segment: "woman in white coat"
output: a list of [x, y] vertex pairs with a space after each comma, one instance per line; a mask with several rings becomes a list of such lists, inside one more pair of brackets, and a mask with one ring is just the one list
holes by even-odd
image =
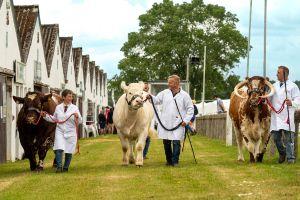
[[[166, 131], [158, 122], [158, 135], [160, 139], [163, 139], [163, 142], [165, 151], [166, 161], [167, 161], [166, 165], [177, 166], [179, 162], [180, 148], [181, 148], [180, 141], [184, 140], [185, 134], [185, 126], [188, 125], [194, 113], [194, 109], [192, 101], [188, 93], [180, 89], [180, 79], [177, 75], [173, 75], [168, 78], [168, 85], [169, 89], [164, 90], [156, 96], [152, 96], [153, 103], [157, 105], [161, 105], [161, 114], [160, 118], [162, 123], [166, 128], [171, 129], [175, 127], [180, 123], [182, 123], [180, 127], [173, 131]], [[178, 110], [175, 103], [175, 99], [178, 106]], [[172, 150], [171, 143], [173, 143], [173, 148]]]
[[[67, 172], [70, 165], [73, 153], [75, 152], [77, 141], [76, 125], [82, 123], [82, 118], [78, 108], [76, 105], [72, 104], [73, 96], [73, 91], [65, 89], [62, 93], [63, 102], [57, 106], [53, 116], [50, 116], [42, 111], [42, 115], [46, 121], [54, 123], [58, 121], [64, 121], [68, 119], [65, 123], [57, 124], [55, 133], [55, 137], [53, 150], [55, 151], [55, 158], [57, 163], [57, 167], [56, 171], [57, 173], [62, 172]], [[62, 161], [63, 151], [65, 154], [65, 160], [63, 168], [62, 166]], [[75, 123], [77, 119], [78, 124]], [[75, 114], [70, 117], [73, 113]]]

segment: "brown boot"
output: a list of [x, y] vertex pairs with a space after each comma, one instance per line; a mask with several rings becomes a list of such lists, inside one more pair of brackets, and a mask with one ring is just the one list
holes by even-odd
[[286, 156], [284, 153], [283, 155], [279, 155], [278, 163], [280, 163], [280, 164], [284, 162], [285, 162]]

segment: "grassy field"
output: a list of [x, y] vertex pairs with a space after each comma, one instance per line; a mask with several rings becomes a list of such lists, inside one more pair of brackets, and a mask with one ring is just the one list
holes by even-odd
[[194, 164], [192, 154], [188, 144], [181, 156], [180, 166], [175, 168], [165, 166], [162, 142], [158, 140], [153, 140], [150, 146], [149, 157], [141, 169], [131, 165], [127, 167], [121, 166], [121, 147], [117, 137], [112, 135], [89, 139], [80, 140], [81, 154], [74, 156], [69, 173], [56, 174], [51, 167], [53, 157], [53, 153], [49, 151], [46, 163], [46, 169], [40, 173], [33, 173], [29, 171], [28, 160], [0, 165], [0, 200], [9, 199], [15, 200], [20, 199], [119, 199], [300, 199], [300, 159], [295, 165], [277, 164], [277, 156], [273, 157], [267, 156], [262, 164], [250, 164], [248, 156], [245, 151], [246, 163], [240, 163], [236, 162], [237, 154], [236, 147], [226, 147], [224, 143], [216, 140], [210, 140], [204, 137], [196, 136], [192, 137], [198, 163]]

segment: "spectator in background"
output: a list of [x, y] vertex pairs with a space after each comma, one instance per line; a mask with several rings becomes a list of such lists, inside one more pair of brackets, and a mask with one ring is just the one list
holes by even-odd
[[109, 133], [113, 133], [113, 113], [114, 109], [112, 108], [110, 108], [107, 116], [107, 132]]
[[196, 102], [195, 100], [192, 100], [193, 105], [194, 109], [194, 113], [192, 119], [191, 119], [189, 124], [190, 128], [190, 132], [191, 130], [192, 134], [195, 134], [196, 133], [195, 126], [195, 122], [194, 124], [196, 117], [197, 114], [198, 116], [198, 109], [196, 105], [195, 106]]
[[100, 135], [105, 133], [106, 121], [105, 114], [104, 116], [104, 111], [102, 110], [100, 110], [100, 112], [98, 116], [98, 126], [99, 130], [98, 131]]
[[223, 113], [225, 113], [226, 112], [223, 102], [218, 96], [219, 95], [214, 95], [214, 98], [217, 102], [217, 112], [218, 114]]

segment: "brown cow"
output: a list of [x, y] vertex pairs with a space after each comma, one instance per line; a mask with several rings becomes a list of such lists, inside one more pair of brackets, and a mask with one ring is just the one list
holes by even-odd
[[238, 148], [238, 161], [244, 161], [244, 157], [242, 151], [243, 142], [249, 152], [250, 156], [250, 162], [262, 162], [264, 153], [265, 153], [268, 141], [270, 136], [269, 132], [270, 126], [270, 111], [267, 104], [263, 103], [263, 99], [270, 97], [274, 94], [275, 90], [271, 83], [266, 79], [262, 77], [258, 76], [254, 76], [243, 81], [236, 85], [232, 94], [230, 101], [229, 114], [233, 122]]
[[[30, 162], [30, 169], [33, 171], [38, 171], [43, 170], [44, 164], [43, 162], [49, 148], [53, 145], [55, 132], [56, 124], [50, 123], [46, 121], [42, 118], [36, 126], [35, 124], [38, 120], [41, 110], [45, 111], [53, 115], [57, 104], [55, 97], [52, 97], [52, 94], [45, 95], [41, 93], [37, 92], [28, 92], [24, 98], [13, 96], [14, 101], [18, 104], [24, 104], [18, 115], [17, 120], [17, 127], [19, 132], [20, 140], [22, 146], [24, 150], [24, 158], [28, 158]], [[39, 162], [37, 165], [36, 157], [37, 153], [39, 158]]]

